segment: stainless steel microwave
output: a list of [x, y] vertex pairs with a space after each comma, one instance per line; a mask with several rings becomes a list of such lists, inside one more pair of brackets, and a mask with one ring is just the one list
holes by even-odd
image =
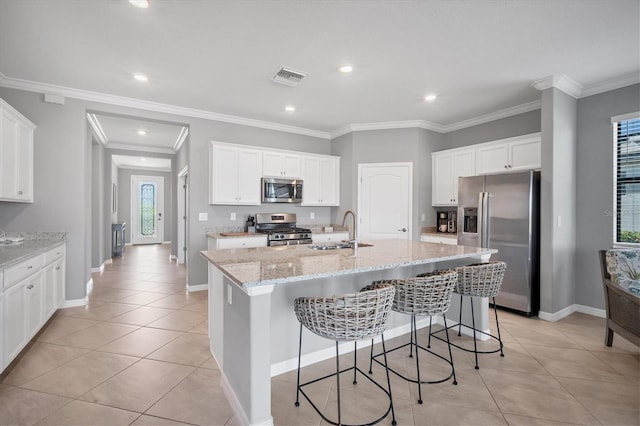
[[261, 184], [262, 203], [302, 203], [303, 185], [303, 181], [298, 179], [263, 178], [262, 177]]

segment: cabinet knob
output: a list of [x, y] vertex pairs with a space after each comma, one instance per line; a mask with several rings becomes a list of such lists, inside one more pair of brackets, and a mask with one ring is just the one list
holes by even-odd
[[27, 286], [27, 290], [30, 290], [34, 288], [34, 286], [35, 285], [31, 284]]
[[54, 269], [56, 270], [60, 270], [61, 269], [60, 266], [58, 266]]
[[508, 165], [505, 165], [504, 168], [507, 169], [508, 167]]
[[23, 195], [23, 191], [19, 190], [18, 193], [18, 195]]
[[27, 269], [33, 269], [33, 266], [29, 265], [28, 267], [27, 265]]

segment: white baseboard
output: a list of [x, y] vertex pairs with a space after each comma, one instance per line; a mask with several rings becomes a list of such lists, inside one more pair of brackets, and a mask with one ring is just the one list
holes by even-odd
[[273, 419], [271, 416], [266, 420], [261, 422], [255, 423], [250, 423], [248, 418], [245, 413], [240, 402], [237, 397], [224, 373], [225, 372], [220, 371], [221, 374], [220, 379], [220, 384], [225, 395], [239, 423], [243, 425], [260, 426], [274, 426]]
[[171, 241], [164, 241], [160, 244], [171, 244]]
[[176, 255], [172, 255], [171, 253], [170, 257], [169, 255], [170, 261], [176, 260], [177, 262], [177, 257]]
[[189, 292], [193, 292], [204, 291], [208, 290], [208, 284], [201, 284], [199, 285], [188, 285], [187, 287], [187, 291]]
[[87, 297], [90, 295], [93, 289], [93, 279], [91, 278], [86, 284], [86, 293]]
[[67, 300], [62, 304], [61, 308], [68, 308], [82, 306], [86, 306], [88, 303], [88, 297], [84, 297], [86, 298], [79, 299]]
[[569, 306], [554, 313], [550, 313], [539, 310], [538, 317], [543, 320], [552, 322], [556, 322], [570, 315], [575, 312], [578, 312], [598, 317], [605, 318], [606, 316], [606, 311], [602, 309], [599, 309], [583, 305], [573, 304]]
[[107, 259], [97, 268], [92, 268], [91, 271], [93, 273], [100, 273], [104, 272], [105, 266], [107, 264], [112, 264], [113, 262], [111, 258]]

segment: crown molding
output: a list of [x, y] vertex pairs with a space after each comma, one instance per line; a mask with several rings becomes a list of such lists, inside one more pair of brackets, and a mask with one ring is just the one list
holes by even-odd
[[552, 87], [556, 88], [577, 99], [581, 96], [584, 87], [574, 80], [563, 74], [556, 74], [537, 80], [532, 83], [532, 86], [541, 91], [545, 90]]
[[173, 147], [173, 151], [177, 153], [180, 149], [185, 140], [189, 133], [189, 131], [188, 127], [184, 126], [181, 130], [175, 143]]
[[105, 145], [105, 148], [111, 149], [115, 149], [131, 151], [146, 152], [158, 153], [167, 154], [176, 154], [173, 148], [153, 146], [154, 145], [148, 145], [136, 144], [117, 142], [110, 142]]
[[8, 77], [0, 72], [0, 86], [15, 89], [39, 93], [46, 93], [58, 95], [69, 98], [120, 106], [189, 117], [235, 124], [309, 136], [324, 139], [330, 139], [330, 133], [328, 132], [242, 117], [183, 107], [143, 100], [84, 90]]
[[408, 128], [419, 128], [443, 133], [445, 128], [446, 127], [436, 123], [430, 122], [423, 120], [408, 120], [404, 121], [383, 122], [363, 123], [359, 123], [351, 124], [333, 131], [331, 133], [331, 140], [348, 133], [359, 131], [382, 130]]
[[462, 129], [508, 117], [539, 109], [543, 106], [541, 100], [534, 101], [482, 115], [470, 119], [464, 120], [443, 126], [444, 128], [443, 133], [446, 133]]
[[108, 140], [105, 133], [102, 128], [96, 115], [91, 113], [87, 113], [87, 119], [97, 138], [100, 143], [104, 146], [107, 144]]
[[581, 98], [613, 90], [631, 85], [640, 83], [640, 73], [637, 72], [631, 73], [590, 85], [585, 87], [580, 97]]
[[170, 173], [172, 168], [154, 167], [137, 166], [129, 165], [117, 165], [118, 168], [121, 169], [135, 170], [154, 171], [159, 172]]

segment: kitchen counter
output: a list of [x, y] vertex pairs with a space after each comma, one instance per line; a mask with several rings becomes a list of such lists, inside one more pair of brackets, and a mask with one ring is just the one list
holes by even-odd
[[[223, 389], [241, 424], [273, 425], [271, 414], [271, 377], [295, 369], [297, 365], [299, 325], [293, 307], [295, 298], [302, 296], [325, 296], [353, 293], [375, 280], [395, 279], [415, 276], [419, 273], [489, 260], [495, 250], [403, 240], [366, 241], [374, 246], [358, 248], [358, 257], [353, 257], [353, 249], [313, 250], [307, 245], [201, 251], [201, 255], [208, 261], [209, 285], [209, 323], [210, 349], [220, 368]], [[305, 331], [302, 358], [303, 366], [324, 360], [333, 355], [334, 342]], [[409, 333], [409, 316], [392, 312], [385, 333], [386, 339]], [[488, 299], [475, 298], [474, 304], [477, 328], [488, 331]], [[460, 298], [453, 298], [448, 316], [456, 319], [460, 310]], [[429, 317], [416, 321], [419, 328], [429, 325]], [[465, 310], [462, 316], [464, 323], [470, 322], [470, 313]], [[344, 352], [353, 351], [353, 343], [343, 346]], [[441, 323], [442, 318], [434, 318], [434, 323]]]
[[353, 257], [353, 249], [312, 250], [310, 245], [270, 247], [219, 251], [215, 250], [201, 251], [203, 256], [246, 292], [255, 287], [336, 276], [411, 266], [421, 265], [473, 257], [490, 256], [496, 250], [462, 246], [451, 246], [408, 240], [379, 240], [367, 242], [373, 246], [358, 248], [358, 257]]
[[24, 238], [23, 242], [15, 244], [8, 244], [0, 243], [0, 269], [4, 269], [36, 255], [44, 252], [66, 241], [67, 237], [67, 232], [27, 232], [23, 233], [6, 233], [7, 236], [20, 236]]

